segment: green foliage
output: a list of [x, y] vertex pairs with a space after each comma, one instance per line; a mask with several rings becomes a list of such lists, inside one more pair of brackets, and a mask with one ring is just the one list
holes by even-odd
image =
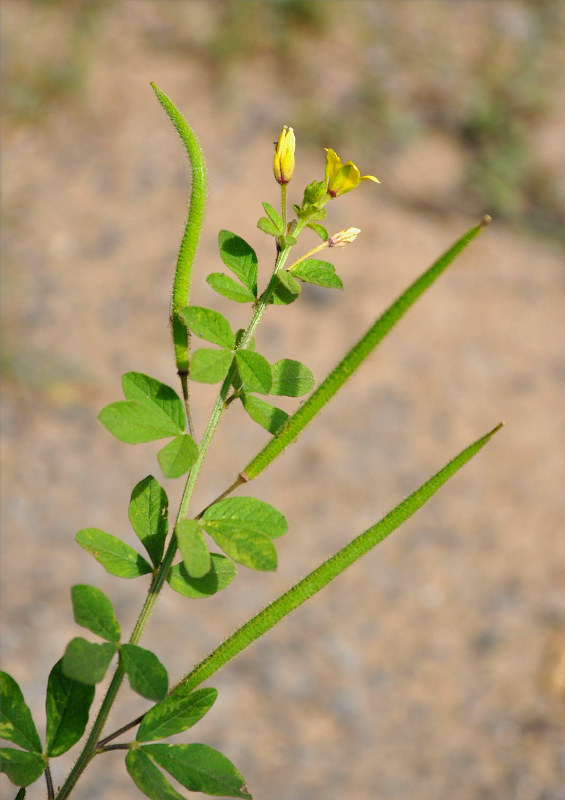
[[166, 696], [168, 688], [168, 675], [166, 670], [155, 654], [148, 650], [133, 644], [123, 644], [120, 649], [120, 657], [127, 675], [132, 690], [149, 700], [160, 701]]
[[210, 383], [216, 383], [222, 381], [226, 376], [233, 360], [234, 356], [232, 351], [201, 348], [193, 354], [190, 364], [190, 375], [191, 379], [199, 382]]
[[255, 298], [257, 295], [257, 279], [258, 263], [256, 254], [249, 244], [240, 237], [226, 230], [222, 230], [219, 234], [219, 239], [220, 255], [223, 262], [236, 276]]
[[126, 401], [114, 402], [103, 408], [98, 417], [101, 422], [115, 437], [124, 442], [133, 444], [151, 441], [180, 434], [185, 430], [185, 420], [182, 402], [174, 390], [162, 383], [141, 373], [131, 372], [122, 376], [122, 384]]
[[21, 689], [15, 680], [7, 672], [0, 672], [0, 738], [10, 741], [30, 751], [42, 753], [42, 745], [29, 708], [25, 702]]
[[88, 723], [89, 711], [93, 701], [95, 692], [94, 686], [67, 677], [63, 670], [63, 659], [55, 664], [49, 675], [46, 698], [46, 715], [47, 719], [46, 740], [46, 751], [48, 756], [53, 757], [60, 756], [73, 746], [82, 736]]
[[168, 499], [166, 493], [153, 476], [149, 475], [137, 484], [132, 493], [128, 511], [129, 520], [134, 531], [142, 543], [155, 566], [159, 564], [163, 555], [165, 542], [168, 530]]
[[183, 520], [177, 524], [175, 531], [177, 538], [178, 547], [182, 557], [184, 566], [189, 576], [193, 578], [202, 578], [211, 570], [211, 557], [205, 542], [202, 530], [197, 520]]
[[268, 361], [258, 353], [247, 349], [238, 349], [236, 352], [236, 360], [240, 376], [245, 387], [252, 391], [267, 394], [271, 391], [272, 379], [271, 367]]
[[115, 643], [119, 642], [121, 633], [119, 624], [115, 616], [113, 606], [110, 600], [102, 591], [95, 587], [82, 584], [71, 587], [71, 592], [74, 616], [76, 622], [102, 638]]
[[208, 688], [192, 691], [180, 686], [167, 697], [146, 713], [138, 729], [136, 740], [140, 742], [147, 742], [162, 739], [180, 733], [196, 724], [211, 708], [217, 697], [217, 690], [213, 688]]
[[114, 536], [95, 528], [88, 528], [77, 532], [76, 541], [82, 548], [91, 553], [94, 557], [110, 574], [127, 579], [138, 577], [151, 572], [151, 567], [145, 559], [128, 545]]
[[198, 791], [209, 795], [226, 797], [251, 798], [242, 776], [232, 763], [224, 756], [214, 749], [203, 744], [183, 744], [179, 745], [161, 744], [149, 744], [139, 749], [148, 754], [158, 765], [164, 769], [183, 786], [191, 791]]
[[173, 565], [170, 570], [167, 579], [172, 589], [185, 596], [194, 599], [206, 598], [227, 587], [235, 577], [237, 572], [235, 563], [221, 554], [211, 553], [211, 570], [201, 578], [194, 578], [189, 575], [182, 563]]
[[276, 550], [270, 540], [286, 533], [287, 527], [286, 519], [278, 511], [268, 504], [254, 498], [244, 497], [224, 499], [213, 505], [203, 513], [202, 524], [206, 531], [230, 558], [237, 562], [256, 570], [267, 571], [276, 569], [277, 561]]
[[189, 306], [181, 311], [180, 315], [189, 329], [195, 334], [201, 338], [227, 349], [233, 350], [235, 343], [235, 338], [229, 322], [223, 315], [216, 311], [206, 308], [194, 306]]
[[159, 451], [157, 457], [163, 473], [166, 478], [174, 479], [180, 477], [188, 472], [198, 458], [198, 447], [192, 437], [188, 434], [181, 434], [173, 439]]
[[64, 675], [72, 680], [91, 685], [98, 683], [103, 680], [109, 665], [117, 649], [115, 644], [107, 642], [100, 644], [91, 643], [81, 637], [75, 637], [67, 646], [62, 661], [62, 668]]
[[[153, 800], [183, 800], [162, 769], [189, 791], [224, 797], [252, 798], [240, 773], [224, 755], [204, 744], [145, 744], [191, 729], [210, 709], [218, 696], [215, 689], [195, 687], [375, 546], [412, 515], [491, 438], [498, 427], [469, 446], [380, 521], [353, 540], [245, 624], [199, 664], [167, 695], [169, 682], [166, 668], [155, 654], [138, 643], [165, 580], [178, 593], [193, 599], [206, 598], [227, 587], [236, 576], [236, 562], [261, 572], [277, 569], [275, 541], [289, 530], [285, 517], [270, 504], [252, 497], [229, 496], [237, 487], [259, 475], [320, 411], [414, 303], [486, 224], [487, 219], [464, 235], [419, 278], [387, 310], [292, 416], [252, 394], [299, 397], [314, 390], [314, 375], [302, 362], [282, 358], [272, 365], [255, 348], [254, 333], [269, 304], [286, 305], [298, 298], [302, 281], [329, 288], [344, 288], [331, 263], [306, 257], [327, 248], [328, 231], [316, 222], [325, 218], [329, 197], [355, 189], [359, 172], [332, 185], [340, 159], [329, 150], [324, 181], [314, 180], [306, 188], [302, 205], [295, 205], [296, 218], [288, 220], [287, 185], [281, 186], [281, 213], [265, 201], [259, 229], [277, 238], [275, 262], [263, 293], [258, 292], [258, 259], [253, 247], [229, 230], [219, 233], [220, 258], [237, 279], [215, 272], [206, 279], [217, 292], [237, 302], [254, 304], [248, 326], [235, 334], [228, 319], [213, 309], [190, 305], [190, 278], [203, 215], [206, 190], [204, 161], [196, 137], [173, 103], [153, 84], [155, 93], [180, 135], [188, 153], [193, 175], [191, 204], [177, 263], [170, 314], [176, 365], [184, 400], [170, 387], [142, 373], [128, 372], [121, 378], [125, 400], [112, 403], [100, 411], [99, 420], [120, 440], [131, 444], [171, 438], [157, 456], [165, 477], [175, 478], [188, 473], [170, 537], [167, 494], [151, 474], [139, 482], [132, 493], [127, 514], [152, 563], [116, 537], [92, 527], [79, 531], [75, 540], [111, 574], [125, 578], [152, 576], [144, 604], [129, 640], [121, 645], [121, 630], [111, 601], [100, 589], [82, 583], [71, 587], [75, 621], [106, 641], [100, 644], [74, 637], [50, 673], [46, 696], [47, 728], [46, 757], [30, 712], [15, 680], [1, 673], [2, 704], [0, 734], [24, 749], [4, 748], [2, 768], [19, 787], [34, 782], [46, 768], [47, 757], [61, 756], [81, 738], [87, 726], [95, 685], [104, 679], [112, 659], [118, 654], [117, 665], [77, 762], [56, 797], [67, 800], [83, 770], [96, 755], [112, 749], [128, 749], [125, 766], [138, 789]], [[191, 503], [200, 470], [224, 410], [239, 397], [247, 414], [272, 434], [271, 440], [227, 489], [194, 518]], [[134, 692], [156, 703], [147, 713], [110, 735], [101, 735], [125, 676]], [[197, 445], [188, 381], [221, 384], [211, 415]], [[287, 258], [307, 226], [323, 241], [286, 270]], [[107, 743], [138, 725], [135, 741], [114, 746]], [[213, 345], [190, 353], [190, 333]], [[227, 555], [209, 552], [206, 533]], [[287, 158], [294, 162], [294, 134], [290, 131]], [[53, 797], [50, 770], [46, 771], [48, 794]], [[344, 244], [350, 236], [329, 242]]]
[[257, 423], [263, 427], [272, 434], [275, 434], [287, 420], [289, 415], [284, 411], [250, 394], [242, 392], [240, 398], [244, 408], [248, 415]]
[[274, 395], [279, 395], [295, 397], [301, 396], [309, 392], [314, 388], [315, 382], [314, 377], [310, 369], [300, 362], [288, 359], [283, 359], [272, 365], [272, 382], [270, 393]]
[[284, 516], [270, 504], [252, 497], [228, 497], [210, 506], [203, 514], [202, 521], [207, 531], [215, 526], [219, 530], [228, 534], [230, 529], [238, 529], [265, 534], [271, 538], [277, 538], [285, 534], [288, 530], [288, 524]]
[[152, 800], [185, 800], [185, 798], [174, 789], [163, 774], [155, 765], [146, 753], [144, 748], [130, 750], [127, 755], [125, 762], [128, 773], [140, 791]]
[[206, 279], [207, 283], [218, 293], [227, 298], [235, 301], [241, 303], [255, 302], [255, 295], [251, 291], [223, 273], [211, 273]]
[[301, 290], [301, 286], [290, 273], [283, 269], [277, 271], [274, 281], [274, 290], [269, 302], [276, 305], [287, 305], [295, 301], [299, 295]]
[[328, 288], [336, 288], [343, 289], [343, 283], [335, 271], [335, 267], [330, 262], [314, 259], [308, 259], [301, 262], [291, 269], [291, 274], [296, 277], [300, 278], [304, 282]]
[[41, 754], [8, 747], [4, 747], [0, 749], [0, 771], [6, 774], [12, 783], [18, 786], [27, 786], [37, 781], [45, 769], [46, 764]]

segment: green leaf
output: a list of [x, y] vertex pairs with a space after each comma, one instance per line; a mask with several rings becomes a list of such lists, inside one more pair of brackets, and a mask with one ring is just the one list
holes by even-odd
[[233, 352], [226, 350], [219, 350], [207, 348], [202, 348], [194, 352], [190, 364], [190, 378], [198, 382], [211, 383], [215, 383], [221, 381], [225, 378], [233, 360]]
[[310, 223], [306, 226], [313, 230], [323, 241], [327, 241], [329, 237], [329, 233], [323, 226], [316, 223]]
[[265, 217], [260, 217], [257, 223], [257, 226], [260, 230], [268, 235], [272, 236], [277, 237], [281, 235], [281, 230], [269, 219]]
[[235, 355], [239, 373], [246, 387], [251, 391], [259, 392], [267, 395], [271, 389], [272, 381], [271, 367], [268, 361], [258, 353], [247, 349], [238, 349]]
[[280, 234], [284, 233], [284, 226], [282, 218], [272, 205], [264, 201], [262, 204], [265, 211], [268, 216], [272, 222], [277, 228]]
[[163, 774], [154, 764], [145, 752], [141, 749], [133, 749], [127, 753], [125, 761], [127, 770], [130, 776], [140, 791], [152, 800], [184, 800], [186, 799], [175, 790]]
[[142, 373], [131, 372], [122, 375], [122, 385], [126, 401], [113, 403], [103, 408], [98, 417], [108, 430], [121, 441], [134, 444], [176, 435], [183, 432], [186, 424], [182, 402], [172, 388]]
[[282, 359], [272, 365], [272, 371], [273, 381], [270, 392], [271, 394], [298, 397], [310, 392], [314, 388], [315, 382], [314, 377], [310, 369], [298, 361], [287, 359]]
[[94, 557], [110, 574], [127, 579], [137, 577], [152, 572], [152, 568], [146, 560], [132, 548], [114, 536], [95, 528], [88, 528], [77, 532], [76, 541], [82, 548], [91, 553]]
[[126, 400], [132, 400], [140, 402], [150, 408], [156, 413], [161, 413], [164, 419], [168, 420], [177, 427], [177, 432], [182, 434], [186, 425], [184, 407], [180, 398], [172, 388], [165, 384], [144, 374], [136, 372], [130, 372], [122, 375], [122, 386]]
[[245, 287], [223, 273], [212, 273], [206, 278], [206, 282], [219, 294], [237, 302], [242, 303], [255, 302], [256, 296]]
[[245, 393], [242, 393], [240, 397], [245, 410], [252, 419], [272, 434], [276, 433], [288, 418], [289, 415], [284, 411], [268, 403], [261, 399]]
[[116, 646], [112, 643], [94, 644], [80, 637], [75, 637], [67, 646], [62, 661], [62, 668], [64, 675], [72, 680], [91, 685], [98, 683], [103, 680], [111, 660], [116, 652]]
[[218, 312], [208, 308], [193, 306], [189, 306], [180, 312], [180, 315], [189, 329], [195, 334], [205, 340], [230, 350], [234, 348], [235, 341], [233, 332], [229, 322], [223, 315]]
[[30, 751], [42, 753], [42, 745], [29, 708], [25, 702], [21, 689], [15, 680], [7, 672], [0, 672], [0, 738], [10, 741]]
[[161, 560], [168, 531], [168, 498], [165, 491], [153, 476], [149, 475], [137, 484], [132, 492], [128, 510], [129, 519], [134, 531], [144, 546], [154, 565], [158, 566]]
[[194, 520], [183, 520], [177, 524], [175, 530], [179, 549], [182, 556], [184, 565], [189, 576], [193, 578], [201, 578], [207, 574], [211, 568], [211, 561], [210, 554], [206, 545], [201, 527], [198, 521]]
[[239, 528], [235, 529], [228, 524], [214, 521], [206, 523], [206, 531], [226, 554], [236, 562], [255, 570], [264, 571], [274, 571], [277, 566], [277, 557], [276, 550], [270, 538], [265, 534], [253, 532]]
[[6, 747], [0, 749], [0, 771], [6, 774], [11, 782], [18, 786], [27, 786], [38, 780], [46, 768], [46, 763], [41, 754], [33, 752], [28, 752], [14, 748]]
[[300, 293], [301, 289], [300, 283], [293, 278], [285, 269], [277, 271], [276, 280], [273, 292], [268, 302], [277, 305], [287, 305], [295, 301]]
[[252, 497], [228, 497], [215, 503], [204, 511], [202, 522], [207, 531], [209, 525], [216, 526], [224, 533], [228, 533], [232, 530], [242, 530], [264, 534], [272, 538], [277, 538], [285, 534], [288, 530], [288, 524], [285, 518], [276, 508], [265, 502]]
[[130, 686], [133, 691], [150, 700], [159, 701], [166, 696], [168, 688], [168, 675], [166, 670], [155, 654], [150, 651], [133, 644], [123, 644], [120, 649], [120, 655], [129, 680]]
[[291, 274], [296, 277], [300, 278], [304, 282], [328, 288], [336, 288], [343, 289], [343, 283], [335, 271], [335, 267], [330, 262], [314, 259], [307, 259], [292, 268]]
[[119, 643], [121, 633], [119, 624], [115, 616], [113, 606], [109, 598], [97, 587], [81, 584], [71, 587], [71, 594], [75, 621], [95, 634], [111, 642]]
[[101, 410], [98, 416], [99, 421], [119, 440], [125, 443], [132, 444], [144, 443], [176, 435], [182, 432], [176, 424], [166, 418], [160, 413], [154, 413], [150, 407], [136, 401], [118, 401], [108, 405]]
[[207, 745], [194, 743], [177, 745], [163, 744], [144, 745], [141, 749], [150, 755], [153, 760], [188, 790], [202, 792], [209, 795], [228, 797], [251, 798], [242, 776], [232, 763], [222, 754]]
[[167, 579], [173, 590], [187, 597], [197, 599], [209, 597], [217, 592], [226, 588], [236, 576], [237, 570], [235, 565], [231, 560], [220, 554], [211, 553], [211, 569], [203, 578], [193, 578], [188, 575], [183, 563], [173, 565]]
[[185, 434], [176, 437], [168, 444], [163, 447], [157, 455], [158, 460], [164, 475], [168, 478], [177, 478], [187, 473], [195, 462], [198, 456], [198, 446], [190, 435]]
[[254, 250], [240, 237], [226, 230], [222, 230], [219, 234], [219, 239], [220, 255], [223, 262], [249, 290], [255, 297], [257, 293], [257, 257]]
[[88, 723], [89, 711], [94, 698], [95, 692], [94, 686], [70, 679], [63, 673], [62, 658], [54, 666], [50, 673], [47, 686], [46, 705], [47, 729], [46, 728], [47, 754], [51, 757], [56, 757], [61, 755], [71, 748], [82, 736]]
[[213, 688], [207, 688], [195, 691], [187, 691], [184, 687], [180, 686], [167, 697], [146, 713], [138, 729], [136, 740], [140, 742], [152, 741], [164, 738], [180, 733], [196, 724], [211, 708], [217, 697], [217, 690]]

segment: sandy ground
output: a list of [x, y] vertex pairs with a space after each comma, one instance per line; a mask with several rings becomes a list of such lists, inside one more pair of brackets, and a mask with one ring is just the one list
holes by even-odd
[[[494, 222], [399, 326], [297, 443], [248, 491], [278, 507], [288, 518], [291, 532], [279, 543], [280, 565], [274, 576], [241, 569], [231, 589], [203, 603], [164, 591], [142, 643], [156, 649], [174, 681], [243, 621], [398, 502], [466, 444], [504, 419], [505, 430], [413, 520], [209, 682], [221, 691], [215, 708], [186, 741], [202, 741], [219, 748], [241, 769], [256, 800], [440, 800], [565, 800], [565, 450], [564, 264], [562, 247]], [[94, 525], [135, 543], [126, 518], [130, 490], [146, 473], [158, 474], [157, 445], [126, 446], [112, 439], [95, 419], [102, 405], [120, 398], [120, 374], [136, 369], [175, 385], [166, 315], [170, 278], [185, 213], [188, 179], [182, 149], [147, 83], [152, 79], [173, 98], [197, 129], [208, 159], [210, 185], [207, 221], [198, 257], [193, 299], [244, 323], [248, 310], [217, 297], [203, 279], [218, 267], [217, 230], [232, 229], [256, 246], [265, 279], [272, 259], [270, 241], [254, 227], [262, 201], [278, 198], [270, 170], [272, 146], [282, 123], [292, 123], [292, 91], [309, 91], [294, 75], [277, 103], [276, 76], [268, 62], [243, 64], [237, 73], [238, 103], [225, 102], [200, 62], [178, 48], [145, 48], [148, 31], [160, 30], [163, 3], [130, 1], [110, 5], [93, 32], [80, 97], [71, 102], [49, 99], [34, 125], [4, 119], [3, 202], [4, 206], [3, 553], [3, 667], [18, 679], [37, 720], [42, 720], [45, 679], [70, 638], [81, 633], [71, 619], [69, 585], [90, 582], [110, 594], [125, 630], [134, 622], [146, 585], [112, 578], [72, 540], [78, 529]], [[367, 184], [331, 205], [328, 226], [333, 230], [355, 224], [363, 234], [334, 260], [345, 281], [344, 293], [306, 291], [294, 306], [269, 310], [257, 344], [272, 361], [285, 356], [305, 360], [319, 380], [396, 295], [476, 219], [456, 206], [439, 215], [416, 208], [419, 198], [448, 198], [464, 164], [465, 153], [439, 133], [385, 159], [342, 152], [382, 179], [381, 188]], [[198, 508], [222, 490], [267, 438], [265, 433], [233, 407], [215, 440], [195, 501]], [[65, 45], [64, 15], [36, 18], [39, 3], [4, 2], [4, 38], [30, 52]], [[137, 797], [117, 753], [105, 757], [104, 770], [90, 768], [76, 798]], [[323, 169], [322, 149], [300, 148], [292, 188], [296, 193]], [[147, 707], [126, 690], [111, 721], [116, 727]], [[215, 392], [204, 386], [194, 401], [198, 431], [202, 431]], [[194, 2], [188, 20], [197, 27], [214, 24], [202, 3]], [[55, 780], [61, 782], [74, 751], [55, 765]], [[178, 482], [165, 481], [173, 507], [181, 494]], [[40, 782], [28, 791], [28, 800], [45, 796]], [[16, 793], [2, 782], [6, 798]]]

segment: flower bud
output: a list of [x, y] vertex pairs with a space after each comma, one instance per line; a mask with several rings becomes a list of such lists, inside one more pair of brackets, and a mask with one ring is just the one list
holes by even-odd
[[274, 174], [275, 178], [279, 184], [285, 184], [289, 182], [293, 174], [295, 162], [295, 135], [292, 127], [284, 126], [278, 141], [275, 146], [273, 166]]
[[327, 241], [327, 247], [342, 247], [353, 242], [361, 231], [355, 227], [351, 227], [340, 231], [329, 237]]

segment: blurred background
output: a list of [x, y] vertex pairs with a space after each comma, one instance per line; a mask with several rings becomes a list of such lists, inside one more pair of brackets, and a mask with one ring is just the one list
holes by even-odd
[[[175, 386], [167, 317], [171, 276], [185, 217], [189, 176], [182, 147], [148, 84], [151, 79], [173, 99], [195, 129], [207, 155], [210, 183], [206, 224], [196, 265], [193, 302], [214, 307], [244, 325], [248, 311], [212, 293], [203, 278], [218, 268], [217, 231], [224, 227], [245, 237], [257, 250], [264, 280], [272, 264], [272, 242], [255, 228], [263, 200], [278, 203], [271, 170], [273, 145], [283, 124], [295, 126], [298, 166], [288, 193], [298, 203], [305, 184], [323, 175], [324, 146], [381, 179], [330, 203], [327, 226], [332, 232], [353, 225], [363, 229], [357, 241], [334, 257], [346, 291], [305, 290], [294, 306], [271, 308], [258, 335], [258, 346], [270, 359], [299, 358], [321, 379], [397, 294], [460, 234], [488, 212], [495, 220], [406, 318], [303, 436], [248, 492], [277, 506], [290, 520], [275, 576], [243, 569], [228, 591], [202, 603], [164, 591], [142, 643], [157, 650], [174, 682], [240, 624], [348, 540], [372, 524], [463, 447], [504, 418], [506, 429], [422, 511], [387, 541], [210, 681], [221, 692], [213, 711], [181, 741], [202, 741], [219, 748], [241, 769], [256, 800], [439, 800], [565, 800], [565, 403], [565, 147], [565, 4], [558, 2], [422, 0], [281, 0], [272, 3], [249, 0], [3, 0], [3, 353], [3, 667], [18, 679], [37, 719], [42, 720], [46, 677], [77, 628], [72, 619], [69, 585], [90, 582], [110, 594], [126, 632], [136, 618], [146, 586], [112, 577], [73, 542], [77, 529], [94, 525], [134, 543], [126, 512], [132, 487], [151, 471], [159, 478], [155, 444], [130, 447], [114, 441], [95, 419], [100, 407], [121, 397], [120, 375], [138, 369]], [[194, 502], [198, 509], [225, 487], [265, 441], [267, 434], [232, 406], [215, 441]], [[117, 752], [87, 772], [76, 798], [138, 797]], [[119, 727], [148, 706], [125, 689], [110, 725]], [[197, 428], [201, 432], [216, 393], [202, 385], [195, 403]], [[73, 760], [74, 750], [53, 767], [58, 784]], [[181, 486], [163, 480], [175, 508]], [[27, 792], [30, 800], [45, 796], [41, 782]]]

